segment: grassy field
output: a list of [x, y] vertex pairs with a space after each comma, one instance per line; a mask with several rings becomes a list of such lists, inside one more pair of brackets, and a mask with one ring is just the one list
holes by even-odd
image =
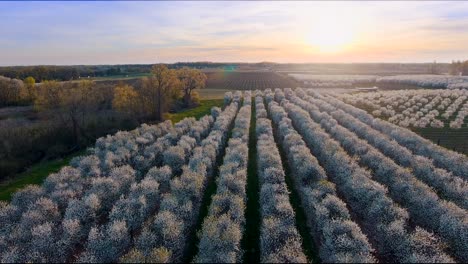
[[18, 175], [12, 179], [4, 182], [0, 183], [0, 200], [10, 200], [13, 193], [29, 184], [41, 184], [48, 175], [52, 173], [58, 172], [60, 168], [68, 164], [72, 158], [84, 154], [87, 150], [82, 150], [69, 155], [63, 158], [49, 161], [42, 162], [33, 166], [28, 170]]
[[195, 117], [197, 120], [207, 114], [211, 114], [210, 113], [211, 108], [216, 106], [221, 107], [223, 106], [223, 99], [212, 99], [210, 100], [201, 100], [200, 104], [198, 107], [181, 111], [180, 112], [171, 114], [167, 114], [167, 119], [172, 120], [173, 124], [187, 117]]
[[121, 75], [116, 75], [101, 77], [96, 77], [84, 78], [82, 79], [87, 79], [97, 81], [116, 80], [123, 80], [137, 78], [147, 77], [151, 75], [150, 73], [141, 73], [139, 74]]
[[231, 92], [234, 90], [231, 90], [223, 88], [206, 88], [198, 91], [199, 94], [201, 99], [203, 100], [212, 99], [223, 99], [225, 93], [231, 91]]

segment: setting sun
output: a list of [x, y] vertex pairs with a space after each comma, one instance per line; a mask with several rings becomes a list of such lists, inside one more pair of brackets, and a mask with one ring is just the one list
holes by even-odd
[[355, 17], [349, 17], [349, 14], [343, 10], [325, 8], [320, 15], [314, 17], [313, 21], [311, 21], [311, 26], [306, 35], [305, 43], [322, 53], [331, 53], [343, 51], [350, 46], [356, 37], [356, 30], [357, 26], [355, 25], [356, 19]]
[[316, 48], [321, 52], [337, 52], [342, 50], [348, 47], [352, 42], [354, 38], [354, 33], [348, 27], [343, 27], [335, 22], [334, 24], [328, 25], [325, 27], [315, 27], [307, 38], [307, 43]]

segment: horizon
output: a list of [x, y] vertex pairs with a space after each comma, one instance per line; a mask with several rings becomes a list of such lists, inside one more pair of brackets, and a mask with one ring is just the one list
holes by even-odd
[[226, 64], [260, 64], [264, 63], [277, 64], [288, 64], [301, 65], [316, 64], [314, 65], [323, 64], [341, 65], [352, 64], [430, 64], [434, 63], [441, 64], [450, 64], [455, 61], [464, 61], [461, 59], [459, 60], [455, 60], [448, 62], [431, 61], [423, 62], [367, 62], [269, 62], [239, 62], [217, 61], [187, 61], [165, 62], [143, 63], [124, 63], [108, 64], [104, 63], [100, 64], [47, 64], [13, 65], [4, 65], [0, 64], [0, 67], [23, 67], [54, 66], [64, 67], [87, 66], [108, 66], [131, 65], [152, 65], [163, 64], [170, 65], [174, 64], [195, 63], [210, 63], [217, 64], [215, 63]]
[[265, 61], [279, 63], [316, 64], [325, 63], [429, 63], [433, 62], [444, 63], [466, 59], [468, 49], [468, 2], [452, 1], [408, 2], [219, 2], [213, 1], [187, 2], [169, 2], [0, 2], [0, 16], [4, 17], [0, 30], [1, 35], [0, 66], [25, 66], [48, 65], [68, 66], [77, 65], [113, 65], [167, 63], [209, 61], [223, 63], [257, 63]]

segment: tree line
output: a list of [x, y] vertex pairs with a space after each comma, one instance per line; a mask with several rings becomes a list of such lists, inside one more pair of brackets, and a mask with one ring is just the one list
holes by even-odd
[[453, 61], [450, 66], [450, 74], [455, 75], [457, 75], [468, 76], [468, 60], [464, 61], [460, 61]]
[[16, 66], [0, 67], [0, 75], [2, 75], [11, 78], [23, 79], [30, 76], [39, 82], [47, 80], [58, 80], [63, 81], [76, 80], [81, 78], [96, 77], [101, 77], [117, 75], [123, 75], [143, 73], [147, 73], [151, 70], [151, 65], [88, 65], [66, 66], [57, 66], [41, 65], [39, 66]]
[[[153, 64], [128, 64], [124, 65], [85, 65], [63, 66], [48, 65], [28, 66], [12, 66], [0, 67], [0, 75], [14, 79], [24, 79], [30, 76], [39, 82], [47, 80], [57, 80], [62, 81], [77, 80], [90, 77], [101, 77], [125, 75], [146, 74], [151, 72]], [[167, 64], [162, 64], [171, 69], [180, 69], [185, 67], [197, 69], [212, 68], [226, 68], [233, 69], [237, 68], [237, 64], [204, 62], [177, 62], [179, 63]]]

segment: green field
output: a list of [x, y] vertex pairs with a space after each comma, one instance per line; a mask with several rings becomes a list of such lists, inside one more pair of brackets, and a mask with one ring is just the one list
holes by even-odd
[[173, 124], [174, 124], [187, 117], [194, 117], [198, 119], [210, 113], [211, 108], [216, 106], [218, 107], [222, 107], [223, 105], [223, 99], [213, 99], [209, 100], [201, 100], [200, 105], [194, 108], [185, 110], [175, 113], [171, 114], [167, 114], [167, 119], [171, 120]]
[[231, 90], [223, 88], [206, 88], [198, 91], [199, 94], [201, 99], [203, 100], [208, 99], [223, 99], [226, 92], [232, 91], [234, 90]]
[[149, 73], [140, 73], [138, 74], [120, 75], [115, 75], [102, 77], [98, 77], [82, 78], [83, 79], [87, 79], [97, 81], [116, 80], [125, 80], [129, 79], [147, 77], [152, 75]]

